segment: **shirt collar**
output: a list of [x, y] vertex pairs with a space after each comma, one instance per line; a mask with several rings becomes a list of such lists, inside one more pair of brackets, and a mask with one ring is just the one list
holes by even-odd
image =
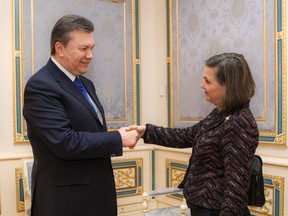
[[61, 65], [52, 55], [51, 58], [51, 59], [62, 72], [73, 82], [75, 80], [76, 76], [72, 74]]

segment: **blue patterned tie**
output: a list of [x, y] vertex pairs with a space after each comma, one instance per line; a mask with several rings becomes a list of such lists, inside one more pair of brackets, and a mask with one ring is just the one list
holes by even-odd
[[85, 97], [87, 101], [88, 101], [90, 105], [93, 109], [96, 114], [100, 120], [103, 125], [102, 121], [103, 123], [102, 117], [103, 116], [99, 115], [95, 107], [92, 103], [91, 99], [90, 99], [88, 94], [84, 86], [81, 81], [78, 77], [76, 77], [73, 83], [74, 83], [74, 84], [81, 92]]

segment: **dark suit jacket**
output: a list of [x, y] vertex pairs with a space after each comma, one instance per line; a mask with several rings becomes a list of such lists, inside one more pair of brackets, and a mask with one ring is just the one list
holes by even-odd
[[32, 216], [69, 216], [73, 215], [78, 216], [105, 216], [103, 215], [112, 216], [117, 215], [116, 195], [114, 179], [110, 156], [118, 156], [122, 155], [122, 142], [121, 137], [118, 131], [107, 132], [104, 111], [96, 95], [95, 87], [91, 81], [82, 76], [80, 78], [91, 97], [98, 106], [102, 115], [105, 123], [102, 125], [87, 101], [80, 91], [75, 87], [73, 83], [50, 59], [47, 64], [30, 78], [25, 86], [23, 114], [27, 124], [27, 132], [32, 146], [34, 157], [34, 164], [32, 174]]

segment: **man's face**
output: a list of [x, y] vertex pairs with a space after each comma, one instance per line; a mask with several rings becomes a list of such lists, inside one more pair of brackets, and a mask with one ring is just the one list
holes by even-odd
[[58, 53], [60, 57], [60, 64], [67, 70], [71, 73], [76, 76], [85, 74], [87, 72], [88, 68], [89, 65], [93, 57], [93, 55], [92, 50], [95, 44], [92, 31], [91, 33], [90, 33], [83, 31], [74, 31], [70, 33], [70, 39], [66, 46], [65, 46], [59, 42], [58, 41], [59, 45], [61, 51]]

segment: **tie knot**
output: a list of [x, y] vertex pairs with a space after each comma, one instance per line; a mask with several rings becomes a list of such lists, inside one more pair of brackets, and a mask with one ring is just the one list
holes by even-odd
[[85, 89], [81, 81], [77, 76], [74, 81], [73, 80], [74, 85], [82, 91], [84, 89]]

